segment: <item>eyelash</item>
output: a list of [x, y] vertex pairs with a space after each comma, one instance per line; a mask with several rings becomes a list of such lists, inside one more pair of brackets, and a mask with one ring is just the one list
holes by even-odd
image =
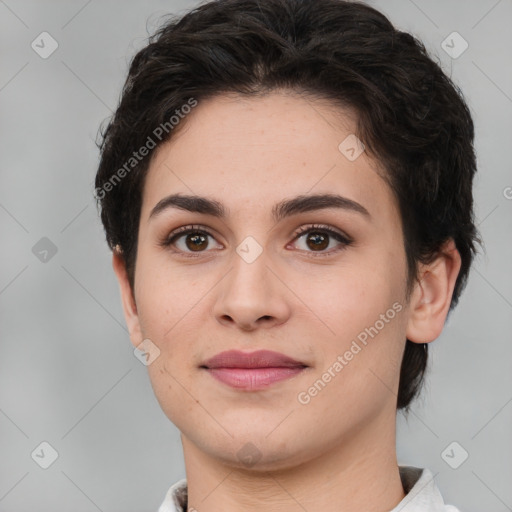
[[[329, 235], [337, 241], [341, 243], [341, 247], [325, 252], [306, 251], [314, 257], [325, 257], [341, 251], [354, 242], [347, 236], [330, 228], [329, 226], [320, 224], [311, 224], [313, 225], [303, 226], [294, 232], [292, 242], [294, 242], [304, 235], [310, 232], [318, 232]], [[199, 225], [188, 225], [177, 229], [172, 232], [161, 241], [159, 243], [160, 246], [167, 248], [173, 245], [177, 239], [190, 233], [206, 235], [214, 238], [212, 234], [205, 228]], [[196, 253], [172, 249], [176, 252], [180, 252], [186, 257], [190, 257], [194, 258], [199, 256], [206, 251], [199, 251]]]

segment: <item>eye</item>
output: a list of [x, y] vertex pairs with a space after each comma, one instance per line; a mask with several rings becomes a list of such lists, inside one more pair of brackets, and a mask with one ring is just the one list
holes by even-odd
[[[351, 244], [353, 242], [347, 236], [324, 225], [312, 225], [300, 228], [294, 235], [295, 236], [294, 241], [302, 239], [304, 243], [303, 250], [314, 253], [313, 256], [326, 256], [343, 249]], [[332, 238], [338, 242], [338, 248], [330, 251], [325, 251], [331, 244]]]
[[[328, 256], [343, 249], [352, 243], [351, 239], [340, 232], [336, 231], [325, 225], [317, 225], [303, 226], [294, 233], [294, 242], [303, 238], [305, 246], [301, 249], [307, 252], [313, 253], [313, 256]], [[191, 257], [197, 256], [193, 253], [204, 253], [210, 245], [209, 238], [216, 240], [213, 236], [206, 228], [196, 225], [190, 225], [179, 228], [172, 232], [158, 244], [164, 247], [176, 247], [175, 252], [179, 252]], [[333, 238], [338, 244], [338, 248], [333, 250], [325, 251], [331, 244]], [[218, 249], [224, 248], [220, 243]]]
[[199, 253], [204, 252], [210, 245], [208, 238], [215, 239], [208, 231], [199, 226], [184, 226], [172, 232], [170, 235], [160, 242], [160, 245], [165, 247], [176, 246], [178, 252], [189, 253], [186, 255], [194, 255], [190, 253]]

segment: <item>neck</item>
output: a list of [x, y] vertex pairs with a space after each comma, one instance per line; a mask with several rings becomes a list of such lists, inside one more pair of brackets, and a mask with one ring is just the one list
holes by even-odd
[[358, 431], [323, 453], [294, 465], [277, 469], [259, 470], [254, 468], [241, 468], [237, 460], [231, 464], [201, 450], [182, 434], [188, 490], [188, 509], [203, 512], [237, 512], [241, 510], [252, 512], [264, 510], [268, 512], [298, 511], [303, 510], [329, 512], [382, 512], [391, 510], [405, 497], [396, 460], [395, 425], [394, 421], [383, 432], [382, 423], [378, 432], [368, 429]]

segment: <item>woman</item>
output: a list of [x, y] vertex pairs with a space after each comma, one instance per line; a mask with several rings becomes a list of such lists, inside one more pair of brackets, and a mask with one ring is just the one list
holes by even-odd
[[472, 212], [472, 180], [476, 169], [472, 118], [460, 93], [413, 36], [396, 30], [381, 13], [363, 4], [338, 0], [225, 0], [206, 3], [180, 18], [172, 18], [133, 59], [120, 104], [104, 133], [95, 190], [120, 286], [124, 311], [132, 343], [143, 352], [154, 392], [165, 414], [180, 429], [187, 477], [170, 488], [158, 512], [186, 510], [209, 511], [457, 511], [444, 503], [429, 470], [397, 465], [395, 438], [397, 409], [407, 409], [421, 388], [427, 361], [427, 344], [438, 337], [465, 284], [478, 239]]

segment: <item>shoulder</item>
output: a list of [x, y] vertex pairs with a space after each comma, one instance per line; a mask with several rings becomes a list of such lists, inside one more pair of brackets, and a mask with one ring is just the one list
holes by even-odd
[[166, 493], [164, 500], [160, 506], [157, 512], [186, 512], [187, 508], [188, 494], [187, 481], [185, 478], [178, 481], [171, 486]]
[[445, 504], [441, 494], [434, 480], [434, 476], [429, 469], [409, 466], [399, 466], [400, 475], [406, 496], [391, 512], [460, 512], [455, 506]]

